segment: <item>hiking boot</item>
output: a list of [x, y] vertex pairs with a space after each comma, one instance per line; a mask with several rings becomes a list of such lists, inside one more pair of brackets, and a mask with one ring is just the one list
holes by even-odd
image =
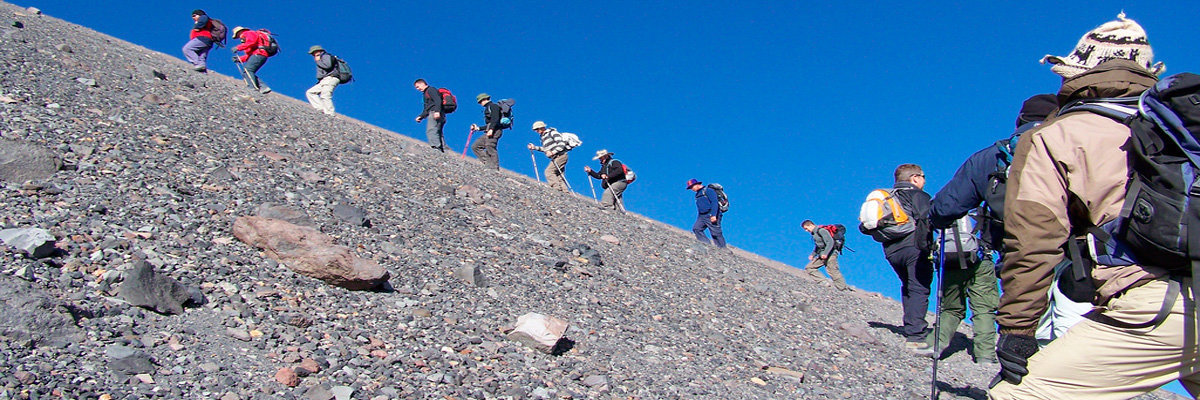
[[272, 89], [268, 87], [263, 87], [259, 90], [261, 94], [268, 94], [272, 92]]
[[922, 340], [923, 341], [905, 341], [905, 348], [908, 350], [913, 351], [927, 349], [931, 348], [932, 346]]
[[844, 285], [839, 285], [835, 288], [840, 291], [846, 291], [850, 292], [854, 291], [854, 289], [847, 285], [846, 285], [842, 284]]
[[192, 69], [197, 72], [202, 72], [202, 73], [207, 71], [207, 69], [205, 66], [201, 66], [197, 65], [198, 66], [194, 66]]
[[975, 363], [980, 366], [985, 367], [996, 367], [999, 363], [996, 357], [988, 357], [986, 358], [976, 358]]

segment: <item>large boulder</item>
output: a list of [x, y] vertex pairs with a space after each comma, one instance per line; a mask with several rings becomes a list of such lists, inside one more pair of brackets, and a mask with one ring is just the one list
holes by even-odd
[[30, 180], [43, 180], [49, 178], [62, 167], [63, 163], [59, 155], [52, 150], [29, 142], [17, 140], [0, 139], [0, 180], [15, 182], [22, 182]]
[[53, 256], [56, 252], [55, 241], [55, 237], [47, 231], [40, 228], [12, 228], [0, 230], [0, 242], [17, 250], [24, 253], [30, 257], [38, 259]]
[[154, 270], [152, 265], [142, 260], [137, 260], [134, 267], [126, 276], [119, 290], [120, 297], [132, 305], [146, 308], [160, 313], [169, 315], [182, 313], [184, 304], [194, 300], [192, 292], [199, 293], [198, 291], [191, 291], [184, 285], [170, 276], [157, 274]]
[[330, 284], [353, 290], [373, 289], [387, 281], [390, 274], [375, 261], [355, 256], [348, 247], [335, 245], [333, 238], [313, 228], [293, 224], [282, 220], [251, 216], [237, 218], [233, 225], [233, 234], [241, 241], [264, 250], [268, 256], [282, 263], [289, 268], [303, 275], [322, 280]]

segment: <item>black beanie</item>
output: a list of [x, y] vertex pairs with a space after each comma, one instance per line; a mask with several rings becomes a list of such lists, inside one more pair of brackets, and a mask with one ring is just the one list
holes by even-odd
[[1058, 108], [1057, 99], [1056, 95], [1046, 94], [1039, 94], [1025, 100], [1019, 113], [1016, 123], [1017, 127], [1030, 122], [1041, 121], [1045, 120], [1047, 116]]
[[201, 9], [197, 9], [193, 11], [191, 15], [196, 16], [194, 15], [199, 15], [203, 16], [207, 14], [202, 10]]

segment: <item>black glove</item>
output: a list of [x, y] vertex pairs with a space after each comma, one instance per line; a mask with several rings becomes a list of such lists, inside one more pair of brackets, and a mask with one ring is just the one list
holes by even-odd
[[1007, 334], [1001, 334], [997, 343], [997, 355], [1001, 366], [1001, 370], [997, 378], [993, 380], [992, 387], [1002, 379], [1014, 385], [1020, 384], [1023, 378], [1028, 372], [1027, 366], [1029, 357], [1038, 352], [1038, 344], [1035, 338], [1027, 335]]

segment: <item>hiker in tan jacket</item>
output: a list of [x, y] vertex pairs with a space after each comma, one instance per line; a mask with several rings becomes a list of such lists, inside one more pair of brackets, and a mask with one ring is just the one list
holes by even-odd
[[[1117, 218], [1124, 203], [1128, 173], [1126, 145], [1131, 136], [1129, 128], [1116, 120], [1089, 112], [1075, 112], [1053, 117], [1021, 137], [1010, 172], [1005, 213], [1004, 265], [1001, 273], [1003, 292], [997, 317], [1001, 335], [996, 348], [1003, 369], [988, 394], [993, 399], [1124, 399], [1148, 392], [1179, 378], [1193, 395], [1199, 392], [1200, 380], [1190, 372], [1199, 366], [1194, 352], [1184, 352], [1185, 343], [1196, 343], [1185, 336], [1185, 321], [1195, 317], [1185, 312], [1183, 299], [1167, 296], [1169, 283], [1165, 269], [1150, 265], [1096, 266], [1091, 277], [1098, 290], [1093, 301], [1104, 316], [1127, 324], [1151, 321], [1163, 306], [1175, 300], [1169, 315], [1157, 326], [1144, 329], [1126, 329], [1087, 319], [1072, 327], [1069, 333], [1039, 351], [1033, 336], [1040, 316], [1047, 311], [1047, 292], [1054, 277], [1055, 266], [1065, 259], [1064, 243], [1079, 236], [1090, 225], [1098, 226]], [[1065, 79], [1058, 95], [1060, 105], [1081, 99], [1136, 96], [1156, 83], [1162, 64], [1152, 64], [1153, 55], [1140, 26], [1122, 16], [1086, 34], [1072, 56], [1046, 58]], [[1135, 60], [1122, 59], [1133, 53]]]

